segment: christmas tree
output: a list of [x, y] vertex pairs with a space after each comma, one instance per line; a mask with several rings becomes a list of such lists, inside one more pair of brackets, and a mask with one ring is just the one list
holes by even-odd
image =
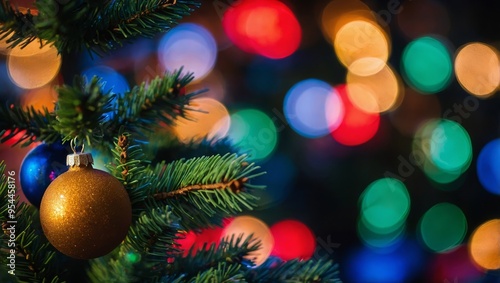
[[[158, 125], [173, 126], [179, 118], [191, 119], [196, 110], [190, 103], [201, 91], [187, 92], [186, 88], [195, 77], [187, 70], [180, 69], [144, 82], [119, 95], [105, 89], [99, 77], [88, 78], [76, 76], [71, 84], [56, 86], [58, 98], [54, 111], [23, 107], [14, 100], [0, 105], [0, 130], [2, 143], [14, 141], [14, 146], [27, 146], [39, 141], [59, 152], [69, 148], [68, 171], [54, 177], [38, 206], [20, 202], [15, 193], [14, 181], [18, 176], [1, 164], [0, 194], [1, 198], [0, 214], [3, 231], [0, 251], [2, 260], [2, 282], [339, 282], [337, 267], [330, 259], [284, 261], [277, 259], [262, 261], [262, 239], [247, 233], [227, 235], [219, 242], [187, 250], [180, 244], [189, 232], [222, 225], [224, 220], [257, 207], [256, 191], [263, 189], [263, 184], [253, 184], [253, 178], [265, 173], [245, 155], [240, 155], [226, 140], [207, 137], [183, 143], [167, 132], [157, 132]], [[2, 0], [0, 7], [0, 39], [18, 50], [36, 45], [40, 48], [54, 46], [61, 55], [88, 51], [93, 56], [105, 56], [139, 37], [150, 37], [166, 32], [182, 18], [194, 11], [202, 3], [188, 0], [170, 1], [90, 1], [39, 0], [35, 2], [36, 9], [22, 9]], [[89, 148], [111, 157], [107, 173], [93, 168]], [[176, 151], [176, 160], [160, 160], [158, 150]]]

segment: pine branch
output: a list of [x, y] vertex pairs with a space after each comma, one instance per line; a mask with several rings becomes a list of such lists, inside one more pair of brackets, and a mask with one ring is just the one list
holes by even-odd
[[329, 260], [323, 259], [317, 260], [300, 261], [295, 260], [284, 262], [274, 262], [269, 260], [264, 264], [256, 268], [247, 270], [246, 275], [247, 282], [270, 283], [288, 283], [311, 282], [325, 282], [340, 283], [338, 265]]
[[154, 207], [163, 204], [171, 206], [174, 212], [180, 219], [182, 227], [189, 230], [216, 225], [224, 218], [234, 215], [246, 209], [250, 210], [256, 207], [257, 198], [251, 193], [253, 189], [261, 189], [261, 186], [252, 185], [249, 181], [253, 178], [262, 174], [255, 172], [260, 168], [254, 164], [248, 164], [245, 160], [246, 156], [240, 156], [227, 154], [223, 156], [218, 155], [207, 157], [205, 156], [186, 160], [182, 159], [168, 164], [162, 163], [156, 165], [152, 170], [154, 178], [151, 185], [146, 202], [148, 207]]
[[213, 283], [218, 282], [216, 283], [243, 282], [247, 282], [240, 270], [242, 266], [235, 264], [230, 264], [221, 262], [223, 263], [218, 263], [217, 267], [212, 267], [199, 273], [196, 277], [187, 280], [182, 276], [183, 282], [196, 283], [204, 283], [208, 282]]
[[7, 38], [7, 42], [10, 47], [19, 46], [23, 47], [27, 45], [31, 42], [37, 39], [37, 33], [34, 22], [36, 16], [32, 13], [30, 9], [13, 9], [9, 0], [0, 0], [0, 40]]
[[137, 133], [144, 136], [155, 129], [151, 126], [163, 123], [169, 125], [173, 125], [176, 118], [181, 117], [186, 117], [190, 100], [200, 92], [186, 94], [182, 94], [181, 90], [189, 84], [194, 78], [192, 73], [183, 74], [182, 69], [171, 72], [167, 72], [161, 77], [156, 77], [152, 81], [143, 83], [139, 86], [136, 86], [117, 101], [116, 119], [114, 121], [114, 128], [124, 125], [127, 132]]
[[36, 110], [32, 107], [23, 110], [19, 105], [19, 103], [12, 104], [0, 104], [0, 142], [5, 142], [21, 133], [24, 133], [15, 144], [22, 143], [22, 146], [27, 146], [33, 142], [42, 140], [48, 143], [54, 142], [60, 138], [59, 132], [55, 130], [54, 126], [56, 121], [55, 116], [48, 111], [45, 107], [42, 112]]
[[85, 77], [74, 77], [73, 87], [65, 85], [57, 89], [59, 97], [57, 107], [55, 113], [57, 118], [57, 122], [53, 127], [63, 135], [63, 141], [71, 140], [75, 138], [80, 141], [84, 141], [91, 146], [97, 146], [103, 143], [100, 129], [106, 123], [105, 114], [110, 113], [113, 107], [112, 102], [115, 97], [109, 92], [103, 93], [101, 89], [102, 84], [99, 78], [93, 76], [87, 84]]
[[[238, 267], [235, 271], [239, 273], [238, 277], [243, 278], [242, 274], [239, 270], [240, 266], [253, 266], [252, 262], [244, 257], [248, 254], [257, 251], [260, 247], [260, 242], [254, 239], [250, 236], [244, 239], [241, 235], [236, 238], [233, 234], [231, 238], [225, 239], [217, 246], [213, 244], [208, 248], [205, 246], [198, 250], [195, 255], [192, 249], [189, 256], [183, 258], [182, 252], [172, 259], [172, 264], [167, 265], [165, 277], [174, 278], [181, 276], [189, 282], [213, 282], [211, 281], [189, 281], [195, 279], [204, 278], [210, 274], [205, 272], [223, 265], [230, 265]], [[224, 281], [215, 281], [219, 283]], [[189, 277], [193, 279], [188, 280]], [[221, 275], [217, 272], [214, 273]]]
[[9, 255], [15, 254], [15, 270], [13, 271], [18, 279], [24, 282], [61, 282], [58, 276], [64, 273], [58, 266], [55, 250], [41, 233], [41, 227], [39, 221], [38, 211], [32, 206], [25, 203], [19, 204], [19, 196], [14, 196], [15, 193], [14, 172], [5, 172], [5, 166], [2, 161], [0, 164], [0, 196], [2, 200], [0, 207], [0, 221], [2, 228], [0, 247], [0, 253], [2, 265], [6, 265], [10, 263]]

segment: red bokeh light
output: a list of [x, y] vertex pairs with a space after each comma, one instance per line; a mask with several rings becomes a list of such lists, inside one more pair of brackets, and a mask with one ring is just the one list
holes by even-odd
[[447, 253], [436, 255], [435, 259], [433, 260], [429, 269], [432, 277], [432, 282], [438, 283], [445, 282], [451, 278], [459, 278], [465, 282], [478, 282], [485, 272], [475, 265], [469, 255], [466, 244], [457, 249]]
[[284, 220], [273, 225], [270, 229], [275, 241], [273, 250], [271, 254], [280, 258], [283, 260], [302, 259], [306, 260], [311, 258], [314, 253], [316, 246], [315, 236], [307, 226], [301, 222], [294, 220]]
[[274, 59], [278, 59], [286, 57], [296, 51], [300, 44], [302, 33], [300, 25], [292, 11], [284, 4], [278, 1], [272, 0], [241, 0], [226, 11], [222, 22], [225, 32], [232, 42], [241, 49], [247, 52], [259, 54], [266, 57]]
[[344, 118], [338, 128], [331, 132], [334, 139], [339, 143], [348, 146], [355, 146], [365, 143], [374, 137], [378, 130], [380, 122], [380, 117], [378, 113], [368, 113], [361, 110], [352, 104], [347, 95], [347, 89], [345, 85], [335, 87], [344, 105]]
[[190, 231], [186, 233], [181, 233], [177, 234], [178, 239], [175, 240], [178, 249], [183, 250], [183, 256], [185, 257], [188, 255], [191, 248], [195, 243], [197, 239], [197, 235], [192, 231]]

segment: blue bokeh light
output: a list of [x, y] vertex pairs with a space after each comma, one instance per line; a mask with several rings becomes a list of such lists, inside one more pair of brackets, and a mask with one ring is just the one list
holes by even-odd
[[497, 161], [500, 160], [500, 139], [495, 139], [484, 146], [480, 153], [478, 157], [477, 164], [477, 174], [480, 182], [485, 189], [491, 193], [498, 195], [500, 195], [500, 163]]
[[284, 110], [285, 116], [291, 127], [299, 134], [308, 138], [317, 138], [327, 135], [339, 125], [343, 117], [343, 104], [333, 88], [328, 83], [315, 79], [307, 79], [296, 84], [289, 90], [284, 100]]
[[102, 66], [97, 66], [89, 68], [82, 72], [82, 75], [86, 77], [89, 82], [93, 76], [101, 77], [102, 87], [102, 91], [106, 92], [110, 91], [115, 94], [120, 94], [122, 95], [130, 90], [129, 85], [127, 81], [123, 76], [113, 69], [109, 67], [100, 65]]

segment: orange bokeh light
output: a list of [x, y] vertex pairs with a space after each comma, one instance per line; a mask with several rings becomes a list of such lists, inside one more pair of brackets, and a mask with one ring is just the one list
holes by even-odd
[[373, 75], [365, 76], [360, 76], [348, 71], [346, 80], [347, 84], [349, 98], [354, 105], [366, 112], [373, 113], [378, 113], [388, 111], [394, 109], [398, 106], [402, 99], [403, 90], [401, 81], [392, 68], [386, 65], [383, 69]]
[[362, 76], [372, 75], [382, 70], [385, 66], [390, 54], [390, 42], [386, 33], [375, 22], [364, 20], [356, 20], [348, 23], [340, 28], [334, 38], [334, 45], [335, 51], [340, 62], [349, 69], [350, 72]]
[[223, 26], [226, 33], [233, 43], [241, 49], [247, 52], [259, 54], [268, 58], [277, 59], [287, 57], [297, 50], [300, 44], [302, 33], [301, 28], [294, 14], [286, 5], [281, 2], [273, 0], [243, 0], [236, 5], [231, 7], [225, 12], [223, 20]]
[[480, 97], [487, 97], [493, 94], [497, 89], [500, 83], [500, 62], [497, 50], [493, 47], [482, 43], [474, 42], [476, 43], [470, 43], [460, 48], [455, 59], [455, 71], [457, 79], [461, 85], [467, 92]]
[[472, 258], [476, 264], [483, 268], [491, 270], [500, 269], [500, 219], [493, 219], [479, 226], [473, 233], [470, 239], [469, 246], [469, 251]]
[[189, 111], [188, 115], [188, 119], [182, 118], [177, 119], [174, 130], [178, 137], [183, 142], [188, 143], [192, 141], [199, 141], [206, 137], [209, 139], [217, 138], [221, 138], [225, 136], [229, 130], [230, 124], [230, 118], [229, 113], [225, 106], [217, 100], [210, 98], [196, 98], [190, 102], [189, 107], [197, 111]]

